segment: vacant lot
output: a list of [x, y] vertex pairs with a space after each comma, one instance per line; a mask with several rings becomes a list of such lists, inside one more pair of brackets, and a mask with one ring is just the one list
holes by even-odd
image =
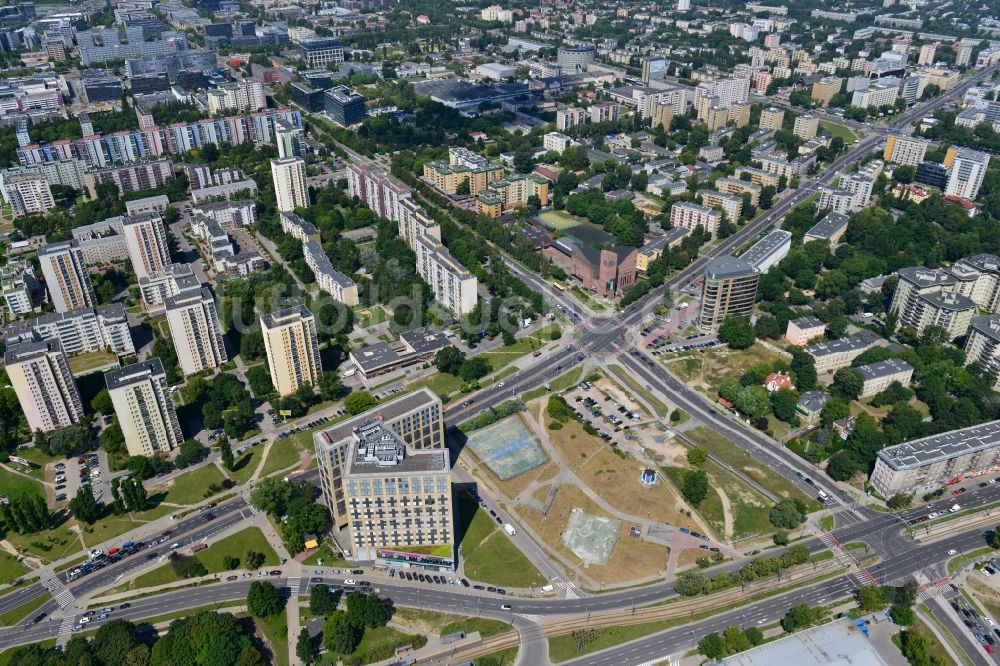
[[170, 484], [164, 501], [172, 504], [185, 505], [196, 504], [207, 497], [208, 490], [211, 485], [219, 486], [223, 480], [223, 476], [215, 464], [210, 463], [201, 467], [177, 476]]
[[714, 398], [722, 381], [728, 378], [738, 378], [751, 368], [757, 366], [765, 367], [769, 370], [779, 363], [787, 363], [787, 358], [756, 343], [748, 349], [739, 351], [720, 347], [671, 359], [666, 362], [669, 369], [676, 374], [687, 384]]
[[534, 566], [516, 547], [487, 512], [483, 510], [471, 496], [463, 493], [459, 497], [457, 509], [458, 520], [456, 537], [462, 550], [465, 572], [470, 579], [494, 585], [524, 588], [545, 585], [545, 579]]

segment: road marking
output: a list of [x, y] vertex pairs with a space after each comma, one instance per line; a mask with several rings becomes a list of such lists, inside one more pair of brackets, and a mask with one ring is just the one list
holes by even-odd
[[67, 616], [63, 618], [59, 628], [58, 635], [60, 637], [67, 635], [72, 633], [72, 629], [75, 624], [75, 616]]

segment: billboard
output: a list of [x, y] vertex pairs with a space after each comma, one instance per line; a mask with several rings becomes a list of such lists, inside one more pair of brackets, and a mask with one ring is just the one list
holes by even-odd
[[28, 460], [14, 455], [9, 455], [8, 460], [13, 464], [29, 468], [32, 467], [32, 463]]

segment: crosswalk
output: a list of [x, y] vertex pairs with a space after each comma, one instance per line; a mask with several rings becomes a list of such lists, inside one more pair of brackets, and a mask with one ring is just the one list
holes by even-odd
[[835, 560], [841, 565], [852, 570], [850, 576], [859, 588], [865, 586], [878, 584], [877, 581], [867, 568], [860, 566], [856, 559], [843, 549], [833, 533], [824, 531], [820, 533], [819, 537], [822, 543], [832, 550]]
[[542, 616], [538, 615], [530, 614], [516, 613], [517, 616], [527, 620], [534, 623], [538, 623], [542, 620]]
[[75, 616], [67, 616], [62, 619], [59, 629], [58, 634], [59, 638], [61, 638], [72, 633], [72, 629], [75, 624]]
[[301, 593], [301, 577], [289, 577], [286, 582], [287, 586], [292, 592], [295, 596]]
[[66, 607], [75, 601], [75, 595], [58, 579], [54, 577], [42, 581], [43, 587], [49, 591], [61, 609]]
[[576, 586], [573, 582], [558, 580], [554, 580], [553, 583], [558, 588], [565, 590], [565, 597], [569, 599], [576, 599], [580, 597], [574, 590]]

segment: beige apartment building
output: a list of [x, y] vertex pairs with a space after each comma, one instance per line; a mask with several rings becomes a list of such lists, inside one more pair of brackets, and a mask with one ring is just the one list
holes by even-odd
[[267, 358], [272, 382], [279, 395], [286, 396], [293, 393], [303, 385], [317, 386], [322, 367], [320, 359], [315, 317], [306, 307], [299, 305], [273, 313], [260, 315], [260, 319]]
[[79, 308], [94, 307], [97, 303], [79, 244], [74, 240], [45, 245], [39, 248], [37, 255], [45, 279], [46, 287], [56, 311], [65, 312]]
[[766, 130], [781, 131], [784, 117], [784, 110], [777, 107], [769, 107], [762, 109], [759, 124], [760, 130]]
[[221, 325], [213, 296], [207, 287], [184, 291], [164, 299], [165, 312], [171, 335], [180, 366], [185, 376], [209, 369], [216, 368], [229, 360], [223, 338]]
[[5, 353], [5, 366], [10, 383], [17, 396], [30, 430], [47, 432], [68, 426], [85, 418], [81, 398], [61, 346], [57, 340], [44, 340], [37, 342], [27, 342], [10, 346]]
[[163, 269], [170, 264], [169, 248], [163, 222], [159, 214], [154, 212], [127, 216], [122, 219], [122, 234], [124, 235], [129, 256], [136, 277], [140, 279]]
[[309, 203], [305, 177], [305, 161], [299, 157], [290, 157], [271, 161], [271, 169], [278, 212], [288, 212], [300, 207], [307, 207]]
[[150, 456], [167, 453], [181, 445], [183, 436], [167, 382], [163, 365], [158, 357], [145, 361], [133, 364], [106, 374], [105, 381], [130, 455]]

